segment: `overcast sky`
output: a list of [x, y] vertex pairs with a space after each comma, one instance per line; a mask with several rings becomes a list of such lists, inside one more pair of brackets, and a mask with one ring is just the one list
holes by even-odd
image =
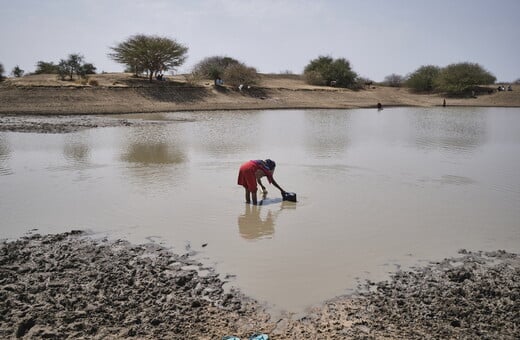
[[263, 73], [277, 73], [287, 71], [301, 73], [310, 60], [322, 55], [349, 59], [353, 70], [361, 76], [380, 81], [392, 73], [405, 75], [424, 65], [444, 66], [459, 62], [477, 62], [496, 76], [499, 81], [512, 81], [520, 78], [520, 0], [277, 0], [18, 0], [0, 0], [0, 61], [8, 75], [16, 64], [27, 72], [34, 71], [37, 60], [56, 62], [72, 53], [80, 53], [101, 72], [121, 72], [125, 67], [112, 61], [106, 56], [111, 47], [135, 34], [150, 34], [172, 38], [188, 47], [188, 60], [177, 72], [189, 72], [194, 64], [208, 56], [225, 55], [239, 60]]

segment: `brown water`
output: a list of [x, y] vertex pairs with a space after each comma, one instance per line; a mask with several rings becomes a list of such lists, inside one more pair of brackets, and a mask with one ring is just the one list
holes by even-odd
[[[132, 116], [128, 118], [156, 120], [157, 124], [136, 127], [102, 128], [67, 134], [32, 134], [0, 132], [0, 238], [16, 238], [36, 227], [40, 233], [85, 229], [111, 237], [122, 237], [133, 242], [159, 242], [177, 252], [196, 251], [200, 260], [215, 267], [219, 273], [231, 275], [230, 284], [277, 309], [300, 313], [307, 307], [352, 290], [363, 279], [381, 280], [398, 268], [455, 255], [459, 249], [520, 251], [520, 110], [496, 108], [394, 108], [382, 110], [307, 110], [177, 113]], [[236, 185], [238, 167], [244, 160], [270, 158], [278, 162], [275, 177], [281, 186], [298, 194], [299, 203], [281, 202], [279, 192], [271, 185], [264, 206], [245, 205], [243, 189]], [[187, 117], [185, 122], [173, 121]]]

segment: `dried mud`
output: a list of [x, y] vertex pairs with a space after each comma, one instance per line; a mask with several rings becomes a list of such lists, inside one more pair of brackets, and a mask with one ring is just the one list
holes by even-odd
[[133, 245], [123, 241], [97, 240], [80, 231], [54, 235], [30, 235], [14, 241], [5, 241], [0, 244], [0, 338], [100, 339], [220, 339], [228, 334], [246, 339], [256, 332], [269, 334], [270, 339], [479, 339], [520, 339], [520, 261], [517, 255], [501, 251], [483, 253], [461, 251], [459, 256], [409, 271], [399, 271], [387, 282], [367, 282], [355, 295], [338, 297], [310, 310], [306, 316], [296, 319], [287, 314], [274, 321], [260, 303], [243, 295], [236, 289], [224, 289], [224, 284], [230, 278], [221, 278], [214, 270], [194, 261], [191, 254], [175, 254], [155, 244]]

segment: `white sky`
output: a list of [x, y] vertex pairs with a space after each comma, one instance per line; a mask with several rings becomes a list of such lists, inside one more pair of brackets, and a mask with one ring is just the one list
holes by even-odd
[[405, 75], [424, 65], [444, 66], [459, 62], [477, 62], [496, 76], [499, 81], [512, 81], [520, 78], [520, 0], [304, 0], [45, 0], [0, 0], [0, 60], [7, 76], [17, 64], [28, 73], [34, 71], [37, 61], [57, 62], [72, 53], [80, 53], [101, 72], [121, 72], [125, 67], [108, 59], [109, 48], [135, 34], [153, 34], [175, 39], [189, 48], [187, 61], [177, 72], [189, 72], [194, 64], [208, 56], [225, 55], [239, 60], [263, 73], [277, 73], [289, 70], [295, 73], [301, 73], [310, 60], [322, 55], [349, 59], [353, 70], [361, 76], [377, 81], [392, 73]]

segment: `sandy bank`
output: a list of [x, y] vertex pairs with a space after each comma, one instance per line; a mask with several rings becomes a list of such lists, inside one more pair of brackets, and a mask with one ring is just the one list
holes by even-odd
[[[376, 107], [377, 103], [381, 103], [385, 106], [419, 106], [426, 107], [442, 105], [444, 98], [436, 94], [414, 94], [404, 88], [395, 88], [376, 86], [357, 91], [338, 88], [309, 86], [300, 77], [288, 75], [262, 75], [259, 85], [241, 90], [228, 86], [216, 87], [208, 80], [189, 84], [183, 76], [172, 77], [164, 82], [155, 81], [150, 83], [143, 79], [132, 78], [127, 74], [103, 74], [92, 76], [97, 81], [97, 86], [83, 85], [73, 82], [57, 81], [53, 75], [29, 76], [17, 79], [10, 79], [0, 84], [0, 114], [58, 114], [62, 115], [77, 114], [96, 114], [209, 110], [311, 108], [343, 108]], [[457, 99], [446, 98], [448, 106], [495, 106], [520, 107], [520, 91], [509, 91], [478, 95], [477, 98]]]
[[235, 335], [244, 339], [256, 332], [268, 333], [271, 339], [320, 339], [399, 338], [518, 339], [520, 335], [520, 260], [517, 255], [504, 252], [474, 253], [461, 251], [460, 256], [411, 271], [396, 273], [389, 282], [367, 282], [355, 296], [339, 297], [314, 308], [302, 319], [294, 319], [288, 316], [272, 320], [259, 303], [244, 296], [237, 290], [226, 291], [222, 288], [225, 279], [192, 260], [190, 254], [174, 254], [156, 245], [133, 245], [123, 241], [95, 240], [78, 231], [64, 234], [43, 236], [35, 235], [0, 244], [0, 337], [4, 338], [103, 339], [109, 338], [170, 339], [219, 339], [226, 335]]

